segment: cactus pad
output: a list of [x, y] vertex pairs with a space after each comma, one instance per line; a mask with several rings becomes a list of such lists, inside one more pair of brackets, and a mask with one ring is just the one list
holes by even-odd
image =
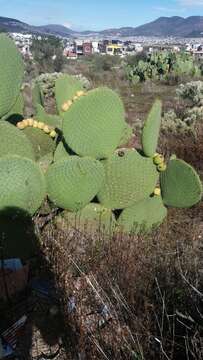
[[37, 110], [37, 106], [39, 105], [43, 106], [44, 104], [43, 94], [41, 90], [40, 85], [37, 83], [36, 82], [32, 88], [32, 102], [35, 109], [36, 110]]
[[39, 159], [45, 155], [52, 152], [53, 153], [56, 147], [56, 143], [55, 142], [49, 135], [45, 134], [42, 130], [37, 128], [28, 127], [21, 131], [25, 134], [32, 144], [34, 149], [36, 159], [38, 160]]
[[2, 211], [8, 208], [17, 208], [23, 210], [27, 212], [32, 216], [40, 206], [45, 196], [46, 189], [45, 184], [45, 180], [43, 175], [38, 165], [32, 161], [32, 160], [13, 155], [11, 156], [6, 156], [0, 159], [0, 169], [1, 167], [0, 176], [0, 210]]
[[161, 178], [160, 176], [161, 184], [161, 188], [163, 200], [164, 204], [175, 207], [180, 208], [190, 207], [197, 203], [201, 200], [202, 194], [202, 185], [199, 177], [194, 168], [182, 160], [175, 159], [170, 161], [165, 172], [161, 173]]
[[120, 147], [125, 145], [128, 144], [128, 143], [131, 139], [133, 135], [133, 131], [131, 127], [131, 126], [126, 123], [125, 127], [123, 131], [119, 145]]
[[103, 205], [112, 209], [122, 209], [146, 198], [154, 191], [158, 178], [158, 173], [152, 159], [142, 157], [135, 149], [120, 149], [113, 155], [106, 160], [102, 161], [105, 171], [105, 182], [98, 194], [98, 199]]
[[[14, 123], [15, 123], [23, 118], [24, 108], [24, 100], [22, 92], [21, 91], [15, 103], [7, 114], [3, 117], [0, 120], [7, 120], [7, 118], [9, 122], [15, 118], [16, 122], [15, 120]], [[11, 121], [12, 122], [13, 124], [13, 121]]]
[[55, 128], [60, 129], [62, 128], [62, 120], [59, 116], [50, 114], [47, 114], [44, 108], [39, 103], [36, 107], [36, 113], [35, 117], [37, 121], [42, 122], [46, 124]]
[[161, 122], [161, 118], [162, 104], [160, 100], [156, 100], [152, 107], [151, 111], [149, 113], [145, 123], [144, 126], [142, 134], [142, 142], [143, 150], [146, 156], [151, 157], [153, 156], [156, 151], [157, 146], [158, 142], [160, 128]]
[[57, 147], [54, 153], [54, 162], [57, 162], [62, 160], [66, 160], [70, 155], [65, 148], [63, 142], [61, 141], [57, 146]]
[[104, 180], [104, 170], [102, 165], [99, 161], [89, 158], [80, 158], [76, 156], [71, 156], [66, 160], [57, 162], [51, 165], [48, 170], [46, 176], [47, 181], [48, 195], [50, 199], [53, 203], [59, 207], [73, 211], [79, 210], [89, 203], [95, 196], [98, 192]]
[[29, 140], [18, 128], [11, 124], [5, 121], [1, 121], [3, 122], [0, 122], [0, 157], [2, 157], [6, 155], [18, 155], [24, 157], [26, 157], [33, 160], [35, 159], [35, 155], [34, 150], [32, 144]]
[[63, 104], [69, 100], [70, 100], [75, 96], [77, 91], [84, 90], [84, 89], [81, 82], [72, 76], [66, 74], [66, 75], [61, 76], [56, 80], [55, 85], [55, 91], [56, 101], [58, 112], [59, 114], [63, 114], [62, 108]]
[[15, 103], [19, 95], [24, 73], [23, 62], [20, 53], [17, 49], [13, 41], [3, 34], [0, 34], [0, 55], [1, 53], [0, 60], [0, 118], [4, 116], [12, 107]]
[[75, 213], [71, 212], [65, 211], [57, 218], [56, 223], [62, 230], [67, 230], [71, 227], [78, 229], [81, 231], [87, 231], [91, 234], [95, 232], [102, 233], [104, 232], [109, 234], [112, 233], [115, 227], [116, 223], [115, 217], [111, 210], [104, 207], [99, 204], [94, 203], [90, 203], [81, 210]]
[[118, 220], [119, 229], [125, 232], [131, 233], [148, 232], [154, 228], [160, 225], [166, 216], [167, 214], [167, 210], [164, 206], [162, 201], [161, 196], [154, 196], [146, 199], [135, 204], [131, 207], [124, 209], [120, 216]]
[[49, 167], [53, 161], [53, 153], [49, 153], [45, 155], [39, 159], [37, 163], [38, 163], [39, 166], [43, 173], [46, 173]]
[[106, 88], [97, 88], [99, 89], [89, 91], [87, 95], [80, 98], [76, 101], [64, 115], [63, 130], [64, 137], [67, 143], [73, 151], [79, 155], [86, 156], [92, 156], [98, 159], [107, 157], [113, 153], [113, 152], [119, 144], [125, 127], [124, 116], [124, 108], [122, 102], [117, 94], [111, 90]]

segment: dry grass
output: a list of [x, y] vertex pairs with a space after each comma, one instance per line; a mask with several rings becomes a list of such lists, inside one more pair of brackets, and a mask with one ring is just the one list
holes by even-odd
[[[202, 305], [201, 250], [202, 232], [203, 228], [202, 215], [203, 206], [201, 205], [191, 210], [183, 211], [170, 210], [167, 222], [158, 231], [147, 237], [118, 235], [108, 240], [101, 237], [95, 243], [95, 236], [80, 233], [77, 229], [71, 229], [67, 232], [58, 231], [51, 222], [44, 228], [42, 236], [46, 254], [53, 269], [62, 294], [62, 303], [67, 329], [66, 334], [69, 346], [70, 359], [77, 359], [80, 353], [81, 359], [202, 359], [203, 354], [202, 341], [202, 322], [203, 312]], [[70, 314], [67, 304], [76, 303], [74, 310]], [[70, 329], [72, 335], [69, 339]]]

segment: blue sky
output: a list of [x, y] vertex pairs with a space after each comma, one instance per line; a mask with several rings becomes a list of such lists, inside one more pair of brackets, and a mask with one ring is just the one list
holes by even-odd
[[147, 22], [151, 21], [160, 16], [172, 16], [176, 15], [184, 17], [194, 15], [203, 15], [203, 0], [127, 0], [41, 0], [9, 0], [11, 1], [0, 0], [0, 16], [12, 17], [34, 25], [41, 25], [51, 23], [62, 24], [75, 29], [88, 30], [101, 30], [106, 28], [128, 26], [137, 26]]

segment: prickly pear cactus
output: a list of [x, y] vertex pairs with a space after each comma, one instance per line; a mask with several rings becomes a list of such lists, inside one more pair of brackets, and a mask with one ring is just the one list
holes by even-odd
[[154, 196], [148, 198], [136, 203], [131, 207], [124, 209], [120, 216], [118, 220], [118, 224], [121, 231], [130, 233], [137, 234], [141, 232], [145, 233], [149, 232], [159, 226], [163, 221], [167, 215], [167, 211], [166, 207], [164, 207], [161, 196], [154, 195]]
[[125, 127], [123, 131], [119, 145], [119, 147], [123, 146], [129, 143], [129, 142], [133, 136], [133, 131], [131, 127], [131, 126], [126, 123]]
[[96, 195], [102, 186], [104, 179], [104, 170], [102, 164], [97, 160], [89, 158], [80, 158], [77, 156], [70, 156], [67, 160], [56, 162], [50, 166], [46, 174], [48, 195], [50, 200], [57, 206], [72, 211], [76, 211], [81, 209], [91, 201]]
[[65, 211], [57, 217], [56, 222], [57, 227], [64, 231], [69, 229], [74, 228], [80, 229], [80, 231], [87, 231], [92, 234], [97, 233], [101, 234], [104, 233], [111, 235], [115, 229], [116, 223], [115, 217], [111, 210], [106, 208], [99, 204], [95, 203], [90, 203], [81, 210], [77, 212], [71, 212]]
[[43, 122], [50, 126], [53, 126], [54, 128], [61, 129], [62, 127], [62, 118], [56, 115], [54, 115], [46, 113], [46, 112], [42, 105], [38, 104], [37, 104], [36, 108], [36, 112], [35, 119], [40, 122]]
[[23, 130], [22, 129], [22, 133], [26, 135], [30, 142], [31, 142], [34, 149], [36, 160], [38, 160], [42, 157], [47, 154], [52, 153], [55, 151], [56, 145], [55, 141], [47, 134], [45, 133], [40, 129], [31, 127], [28, 127]]
[[0, 55], [1, 53], [0, 60], [0, 118], [7, 114], [11, 109], [16, 102], [19, 95], [24, 73], [24, 70], [22, 58], [13, 41], [4, 34], [0, 34]]
[[110, 157], [106, 160], [102, 161], [105, 171], [105, 181], [98, 194], [98, 198], [101, 204], [112, 209], [122, 209], [130, 206], [137, 202], [147, 198], [153, 191], [156, 185], [158, 178], [158, 173], [152, 159], [143, 157], [135, 149], [121, 149], [117, 151]]
[[33, 215], [41, 205], [45, 197], [46, 193], [45, 179], [39, 167], [36, 163], [29, 159], [20, 157], [18, 156], [13, 155], [0, 158], [0, 211], [3, 210], [15, 208], [26, 212], [31, 215]]
[[160, 100], [156, 100], [151, 109], [145, 122], [145, 124], [142, 133], [142, 142], [143, 150], [146, 156], [151, 157], [153, 156], [156, 151], [157, 146], [158, 142], [159, 134], [161, 123], [161, 116], [162, 104]]
[[181, 208], [190, 207], [197, 203], [201, 200], [202, 194], [202, 185], [199, 177], [195, 170], [188, 164], [182, 160], [175, 159], [169, 161], [166, 171], [162, 173], [160, 178], [161, 182], [161, 188], [163, 200], [164, 204], [170, 206]]
[[35, 160], [35, 155], [34, 150], [32, 144], [26, 136], [25, 134], [24, 134], [18, 129], [13, 125], [5, 121], [1, 121], [3, 122], [0, 122], [0, 158], [6, 155], [18, 155], [24, 157], [26, 157], [30, 159]]
[[66, 160], [70, 155], [66, 149], [62, 141], [57, 145], [57, 147], [54, 153], [54, 162], [57, 162], [62, 160]]
[[45, 155], [40, 158], [37, 162], [39, 166], [43, 173], [46, 173], [50, 165], [52, 164], [53, 160], [53, 153], [49, 153]]
[[1, 120], [8, 120], [9, 122], [11, 121], [15, 123], [21, 119], [23, 118], [24, 110], [24, 99], [21, 91], [15, 103], [7, 114], [0, 119]]
[[81, 156], [91, 156], [100, 159], [105, 158], [112, 154], [119, 144], [125, 127], [124, 116], [124, 108], [122, 102], [117, 94], [111, 90], [106, 88], [100, 88], [89, 91], [86, 96], [82, 96], [76, 101], [72, 105], [64, 115], [63, 128], [63, 134], [66, 142], [75, 153]]
[[36, 112], [37, 108], [38, 104], [39, 105], [43, 106], [44, 104], [43, 94], [40, 87], [38, 83], [37, 84], [36, 82], [32, 88], [32, 102]]
[[83, 91], [84, 89], [81, 82], [72, 76], [66, 74], [60, 77], [56, 80], [55, 87], [55, 91], [56, 101], [58, 112], [59, 114], [63, 115], [64, 111], [63, 110], [63, 106], [67, 101], [72, 100], [78, 91]]

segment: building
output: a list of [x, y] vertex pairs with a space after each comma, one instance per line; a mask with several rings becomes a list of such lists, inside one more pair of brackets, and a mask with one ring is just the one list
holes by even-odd
[[84, 42], [83, 45], [83, 55], [88, 56], [92, 54], [93, 53], [93, 49], [92, 42]]

